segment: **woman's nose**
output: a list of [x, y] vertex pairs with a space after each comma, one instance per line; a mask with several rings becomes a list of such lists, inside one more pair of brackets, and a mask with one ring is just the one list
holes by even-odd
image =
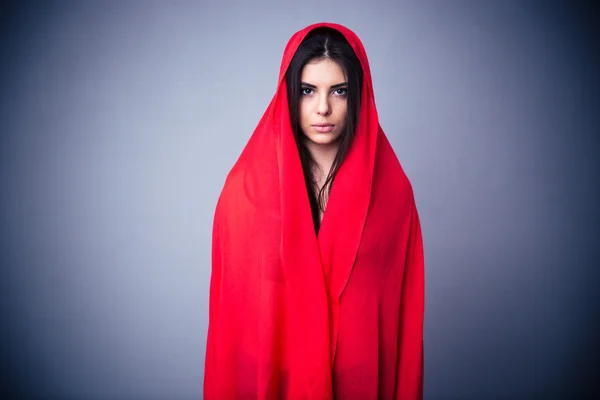
[[328, 96], [324, 95], [320, 97], [318, 106], [317, 111], [319, 115], [328, 115], [331, 111]]

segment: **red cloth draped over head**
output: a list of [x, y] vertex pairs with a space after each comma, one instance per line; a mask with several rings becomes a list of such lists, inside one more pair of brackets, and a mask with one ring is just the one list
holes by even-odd
[[[346, 27], [331, 23], [319, 23], [307, 27], [294, 34], [285, 48], [275, 95], [227, 178], [218, 201], [214, 218], [208, 332], [205, 367], [204, 395], [207, 400], [243, 398], [264, 399], [417, 399], [422, 398], [423, 364], [424, 264], [421, 230], [412, 187], [378, 122], [369, 66], [365, 51], [358, 37]], [[322, 26], [334, 28], [343, 34], [360, 60], [364, 74], [358, 127], [353, 143], [335, 178], [318, 236], [315, 231], [300, 159], [290, 123], [285, 74], [292, 57], [305, 36], [313, 29]]]

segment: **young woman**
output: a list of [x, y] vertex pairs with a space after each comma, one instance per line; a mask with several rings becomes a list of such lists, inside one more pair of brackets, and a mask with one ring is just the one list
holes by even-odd
[[293, 34], [284, 51], [276, 94], [227, 178], [216, 208], [213, 229], [213, 252], [204, 389], [205, 399], [251, 398], [256, 399], [422, 399], [423, 365], [424, 259], [420, 224], [411, 185], [378, 122], [369, 65], [363, 45], [353, 32], [338, 24], [318, 23]]

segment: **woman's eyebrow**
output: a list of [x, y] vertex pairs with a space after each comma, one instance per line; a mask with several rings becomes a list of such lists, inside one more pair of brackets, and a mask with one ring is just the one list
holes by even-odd
[[[342, 87], [347, 86], [347, 82], [341, 82], [343, 83], [336, 84], [331, 86], [330, 89], [336, 89]], [[316, 86], [305, 82], [301, 82], [301, 86], [313, 89], [314, 89], [318, 88]]]

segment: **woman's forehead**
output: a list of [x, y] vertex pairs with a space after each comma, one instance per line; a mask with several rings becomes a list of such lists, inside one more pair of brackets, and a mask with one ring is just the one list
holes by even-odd
[[328, 58], [327, 58], [307, 63], [303, 68], [301, 76], [302, 82], [309, 83], [316, 86], [323, 85], [335, 85], [344, 82], [345, 78], [344, 71], [338, 63]]

